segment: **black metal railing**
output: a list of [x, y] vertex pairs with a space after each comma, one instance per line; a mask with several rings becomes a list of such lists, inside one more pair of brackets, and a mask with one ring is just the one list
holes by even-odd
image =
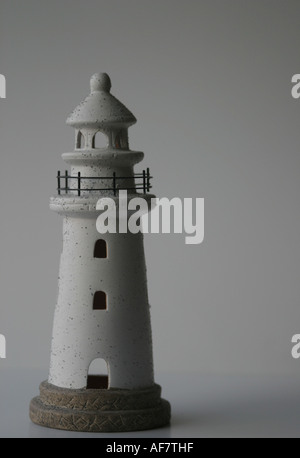
[[[150, 169], [148, 168], [139, 174], [135, 174], [130, 177], [117, 176], [115, 172], [114, 172], [112, 177], [87, 177], [81, 176], [81, 172], [78, 172], [77, 176], [72, 176], [68, 174], [66, 170], [63, 176], [59, 170], [57, 176], [58, 185], [57, 189], [59, 196], [63, 192], [66, 194], [73, 192], [76, 192], [80, 197], [82, 192], [113, 191], [115, 196], [119, 190], [143, 190], [144, 194], [150, 191], [151, 187], [151, 179], [153, 178], [150, 174]], [[100, 188], [90, 188], [82, 187], [82, 181], [86, 182], [87, 180], [91, 180], [95, 181], [100, 180], [111, 180], [112, 187]], [[122, 185], [118, 185], [118, 181], [123, 181], [126, 180], [135, 180], [135, 187], [128, 187], [124, 186], [124, 182]], [[70, 187], [69, 184], [73, 182], [74, 184], [74, 180], [77, 184], [77, 187]], [[61, 185], [64, 179], [64, 186]]]

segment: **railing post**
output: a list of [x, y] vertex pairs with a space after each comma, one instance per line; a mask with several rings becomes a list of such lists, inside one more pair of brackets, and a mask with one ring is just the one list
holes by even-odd
[[78, 172], [78, 196], [81, 196], [81, 172]]
[[150, 190], [150, 170], [151, 169], [147, 168], [147, 192], [151, 191]]
[[68, 172], [66, 169], [65, 174], [65, 182], [66, 194], [68, 194]]
[[146, 173], [144, 169], [143, 171], [143, 189], [145, 195], [146, 192]]
[[61, 183], [60, 172], [59, 170], [57, 174], [58, 186], [58, 195], [61, 195]]
[[116, 197], [116, 174], [117, 173], [113, 172], [113, 188], [114, 194]]

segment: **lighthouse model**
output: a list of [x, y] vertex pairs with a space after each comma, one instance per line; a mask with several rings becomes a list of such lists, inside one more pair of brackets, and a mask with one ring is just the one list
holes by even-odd
[[110, 198], [118, 209], [121, 205], [120, 192], [126, 190], [128, 201], [139, 196], [150, 202], [151, 177], [149, 170], [138, 173], [134, 173], [134, 165], [143, 160], [143, 152], [130, 151], [128, 141], [128, 128], [137, 121], [132, 113], [110, 93], [111, 83], [108, 74], [95, 74], [91, 79], [91, 93], [74, 111], [67, 120], [67, 124], [75, 128], [75, 151], [61, 155], [70, 168], [68, 172], [58, 173], [58, 194], [50, 200], [50, 208], [63, 216], [63, 247], [60, 264], [58, 300], [55, 311], [49, 379], [40, 385], [40, 395], [31, 401], [30, 416], [33, 422], [43, 426], [67, 430], [94, 432], [117, 432], [150, 429], [167, 425], [170, 420], [170, 404], [161, 398], [161, 387], [154, 382], [151, 328], [142, 232], [134, 233], [118, 229], [125, 226], [120, 212], [116, 212], [116, 232], [99, 233], [96, 222], [101, 212], [99, 206]]

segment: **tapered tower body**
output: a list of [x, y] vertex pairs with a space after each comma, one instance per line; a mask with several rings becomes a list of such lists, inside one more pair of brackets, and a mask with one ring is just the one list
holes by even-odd
[[[63, 429], [87, 431], [126, 431], [159, 427], [168, 424], [170, 419], [170, 404], [160, 397], [160, 387], [154, 383], [151, 327], [147, 287], [146, 269], [142, 234], [119, 231], [119, 227], [127, 227], [127, 221], [120, 221], [120, 211], [116, 213], [116, 232], [99, 233], [97, 222], [100, 212], [101, 200], [112, 199], [118, 211], [120, 205], [119, 190], [126, 190], [128, 202], [138, 196], [150, 203], [150, 170], [134, 173], [134, 166], [143, 159], [143, 153], [129, 150], [128, 128], [137, 121], [132, 113], [110, 93], [111, 83], [107, 74], [95, 74], [91, 80], [91, 93], [74, 111], [66, 123], [75, 129], [75, 151], [62, 155], [70, 170], [58, 174], [58, 194], [50, 200], [50, 208], [63, 216], [63, 249], [60, 262], [58, 300], [55, 311], [50, 368], [48, 381], [41, 384], [41, 394], [31, 402], [30, 414], [33, 421], [41, 425]], [[102, 373], [97, 372], [96, 364], [102, 361]]]

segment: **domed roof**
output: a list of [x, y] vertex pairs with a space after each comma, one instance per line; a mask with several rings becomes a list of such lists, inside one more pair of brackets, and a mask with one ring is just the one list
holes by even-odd
[[68, 118], [66, 122], [67, 124], [76, 128], [89, 127], [89, 128], [122, 127], [128, 127], [136, 123], [136, 119], [134, 116], [120, 101], [110, 94], [111, 85], [111, 81], [109, 77], [106, 73], [102, 73], [93, 75], [90, 82], [91, 88], [91, 93], [73, 112]]

